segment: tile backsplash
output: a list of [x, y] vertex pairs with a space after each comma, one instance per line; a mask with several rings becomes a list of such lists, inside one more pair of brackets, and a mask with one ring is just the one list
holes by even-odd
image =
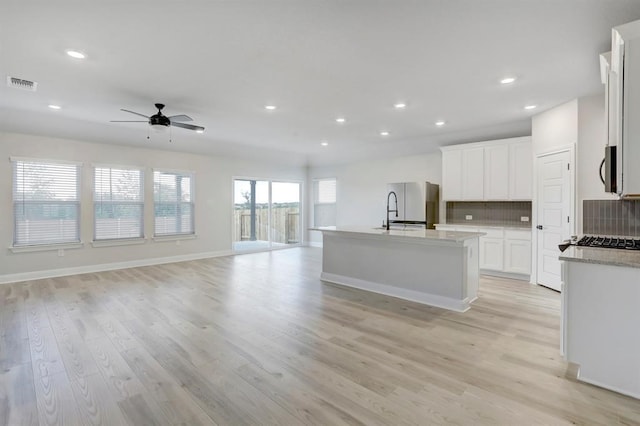
[[640, 200], [583, 200], [583, 233], [586, 234], [609, 236], [640, 236]]
[[[518, 202], [446, 202], [446, 224], [470, 224], [502, 226], [531, 227], [531, 220], [532, 204], [530, 201]], [[522, 217], [528, 217], [530, 221], [526, 222], [520, 221]], [[466, 218], [470, 216], [470, 221]]]

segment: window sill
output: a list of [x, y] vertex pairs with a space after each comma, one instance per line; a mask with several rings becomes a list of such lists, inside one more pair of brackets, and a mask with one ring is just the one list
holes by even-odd
[[130, 245], [137, 245], [146, 243], [146, 238], [132, 238], [130, 239], [124, 239], [102, 240], [95, 240], [91, 242], [93, 248], [102, 247], [108, 247]]
[[196, 239], [198, 235], [194, 234], [174, 234], [176, 235], [172, 235], [154, 236], [152, 239], [157, 242], [174, 241], [181, 240], [185, 240]]
[[9, 250], [14, 253], [26, 253], [30, 252], [51, 251], [61, 250], [68, 249], [78, 249], [84, 247], [84, 243], [80, 242], [76, 243], [72, 243], [50, 244], [18, 246], [13, 246], [9, 247]]

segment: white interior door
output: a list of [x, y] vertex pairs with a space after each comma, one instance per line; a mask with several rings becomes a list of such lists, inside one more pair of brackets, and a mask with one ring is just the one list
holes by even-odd
[[560, 292], [561, 282], [561, 264], [559, 258], [560, 252], [557, 245], [563, 241], [571, 237], [571, 169], [570, 165], [571, 159], [569, 150], [557, 153], [538, 157], [537, 166], [537, 189], [538, 193], [537, 222], [537, 283]]

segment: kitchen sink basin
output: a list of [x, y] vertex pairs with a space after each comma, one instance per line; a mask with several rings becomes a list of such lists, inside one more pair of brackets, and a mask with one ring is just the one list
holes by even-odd
[[[418, 228], [406, 227], [408, 228], [400, 227], [391, 227], [390, 230], [395, 231], [419, 231], [424, 229], [422, 228]], [[380, 230], [386, 230], [386, 227], [375, 227], [371, 229]]]

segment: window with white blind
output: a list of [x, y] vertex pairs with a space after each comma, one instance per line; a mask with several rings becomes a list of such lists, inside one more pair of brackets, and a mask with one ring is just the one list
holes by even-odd
[[154, 236], [161, 236], [194, 234], [194, 204], [193, 199], [194, 177], [192, 173], [177, 172], [169, 171], [154, 171], [154, 207], [155, 215]]
[[80, 243], [79, 223], [80, 199], [79, 190], [80, 164], [49, 161], [12, 159], [13, 173], [14, 246], [29, 246], [66, 243]]
[[336, 226], [336, 193], [337, 183], [335, 178], [328, 178], [324, 179], [314, 179], [314, 226]]
[[121, 168], [103, 167], [97, 166], [94, 170], [94, 241], [136, 238], [142, 238], [144, 230], [143, 223], [144, 199], [143, 194], [143, 170]]

